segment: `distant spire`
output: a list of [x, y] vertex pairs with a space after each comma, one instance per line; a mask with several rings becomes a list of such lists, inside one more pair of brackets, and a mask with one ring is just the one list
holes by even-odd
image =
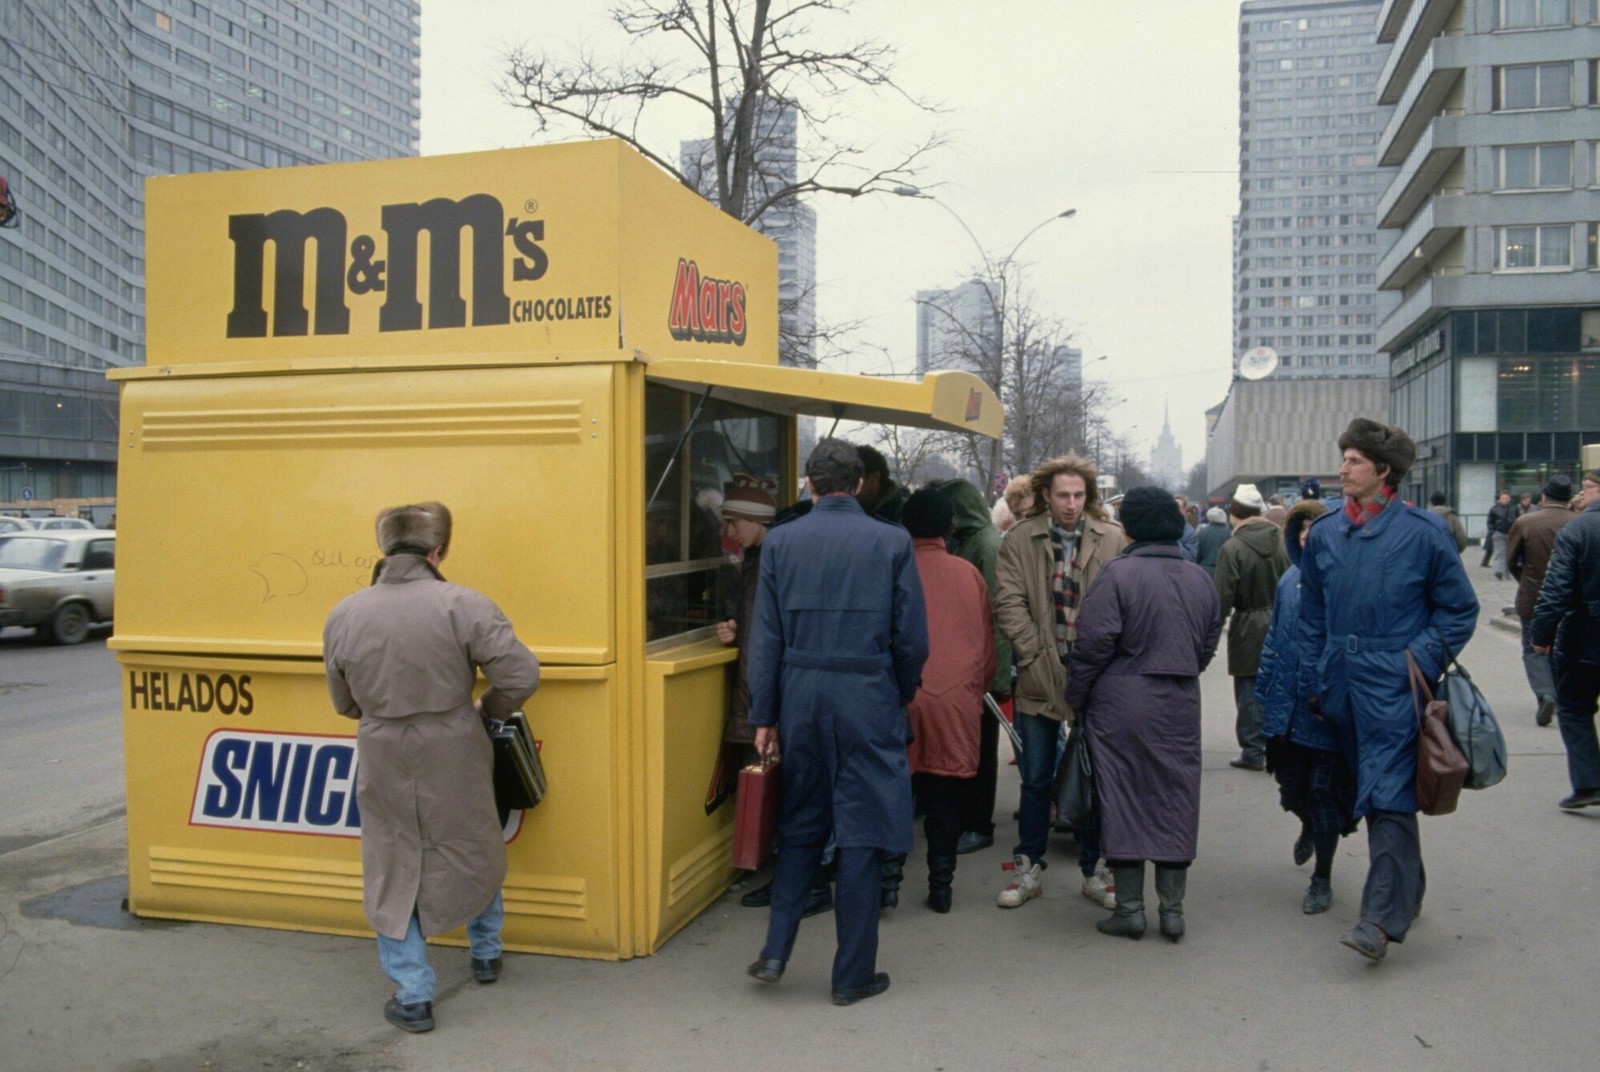
[[1170, 404], [1169, 400], [1164, 400], [1164, 412], [1163, 435], [1170, 436], [1170, 425], [1169, 416]]

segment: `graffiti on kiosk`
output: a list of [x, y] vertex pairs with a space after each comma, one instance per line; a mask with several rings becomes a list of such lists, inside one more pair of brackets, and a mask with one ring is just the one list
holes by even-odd
[[[543, 245], [547, 229], [543, 219], [507, 218], [499, 198], [478, 193], [458, 200], [435, 198], [423, 202], [382, 205], [380, 213], [384, 247], [371, 235], [350, 236], [346, 215], [332, 207], [229, 215], [228, 234], [234, 253], [233, 306], [226, 319], [227, 338], [350, 334], [350, 298], [381, 293], [376, 330], [383, 332], [423, 330], [423, 304], [419, 297], [419, 249], [424, 232], [428, 241], [427, 329], [467, 327], [469, 302], [462, 296], [462, 235], [470, 234], [471, 322], [473, 327], [612, 317], [612, 295], [565, 295], [514, 300], [506, 291], [508, 259], [512, 284], [538, 282], [550, 268], [550, 257]], [[274, 245], [271, 324], [265, 308], [267, 243]], [[315, 247], [312, 278], [306, 279], [307, 245]], [[313, 292], [311, 310], [306, 309], [308, 282]]]

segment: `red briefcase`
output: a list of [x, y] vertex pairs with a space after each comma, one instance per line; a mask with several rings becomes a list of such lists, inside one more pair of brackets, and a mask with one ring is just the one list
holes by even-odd
[[748, 870], [759, 870], [773, 853], [779, 798], [779, 774], [776, 762], [769, 764], [753, 764], [740, 770], [738, 780], [735, 827], [732, 862], [735, 867]]

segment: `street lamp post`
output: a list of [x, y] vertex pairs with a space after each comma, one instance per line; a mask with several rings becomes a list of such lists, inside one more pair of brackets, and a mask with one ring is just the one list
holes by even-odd
[[[977, 235], [959, 214], [942, 201], [916, 187], [904, 185], [893, 188], [892, 192], [899, 196], [931, 201], [952, 217], [972, 241], [980, 256], [986, 275], [980, 282], [990, 305], [994, 326], [993, 379], [990, 385], [1003, 402], [1005, 316], [1008, 301], [1009, 271], [1020, 250], [1036, 233], [1055, 220], [1073, 218], [1076, 214], [1076, 208], [1066, 209], [1041, 221], [1022, 236], [999, 262], [993, 261]], [[985, 474], [985, 483], [992, 495], [994, 474], [998, 471], [1002, 441], [998, 438], [990, 443], [990, 470]], [[990, 280], [998, 280], [999, 294], [995, 292]]]

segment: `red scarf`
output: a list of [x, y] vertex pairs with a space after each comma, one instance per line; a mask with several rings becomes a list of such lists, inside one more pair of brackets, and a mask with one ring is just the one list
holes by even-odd
[[1392, 496], [1396, 494], [1396, 489], [1386, 486], [1371, 502], [1363, 506], [1354, 498], [1347, 497], [1345, 503], [1345, 512], [1353, 526], [1358, 527], [1380, 514], [1392, 500]]

